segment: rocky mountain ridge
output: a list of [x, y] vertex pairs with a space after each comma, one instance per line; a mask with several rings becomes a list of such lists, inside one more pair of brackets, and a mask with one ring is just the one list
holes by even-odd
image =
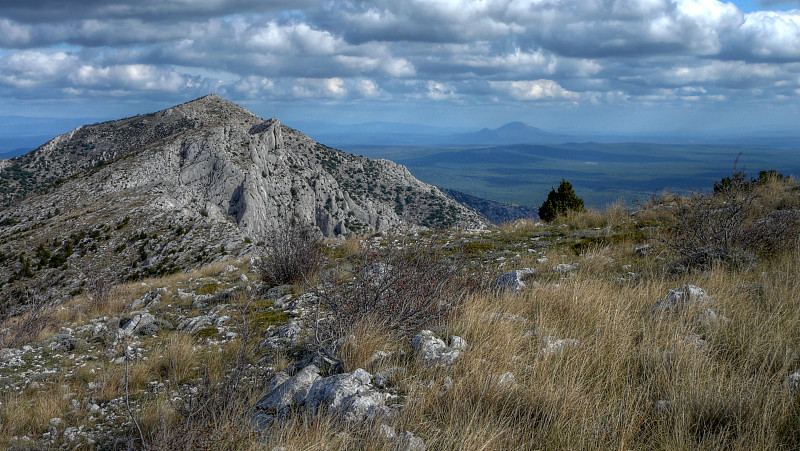
[[50, 287], [51, 297], [80, 291], [87, 282], [98, 277], [130, 280], [182, 270], [232, 254], [249, 254], [272, 231], [293, 221], [316, 226], [324, 236], [333, 237], [373, 231], [453, 227], [481, 227], [485, 222], [479, 214], [455, 201], [435, 187], [418, 181], [403, 167], [387, 160], [371, 160], [332, 149], [316, 142], [274, 118], [265, 121], [241, 107], [213, 94], [157, 113], [82, 127], [56, 138], [27, 155], [2, 162], [0, 176], [3, 180], [3, 208], [0, 214], [0, 291], [9, 299], [19, 299], [23, 288], [34, 282]]

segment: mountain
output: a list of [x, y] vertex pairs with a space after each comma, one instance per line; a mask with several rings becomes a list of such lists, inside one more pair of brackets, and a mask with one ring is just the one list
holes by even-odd
[[571, 140], [570, 136], [552, 133], [533, 127], [521, 122], [510, 122], [496, 129], [491, 129], [485, 128], [477, 132], [457, 134], [445, 138], [444, 143], [455, 145], [498, 145], [521, 144], [561, 144]]
[[128, 280], [174, 272], [219, 259], [224, 255], [242, 255], [253, 252], [255, 244], [291, 221], [317, 226], [321, 234], [330, 237], [361, 233], [406, 229], [483, 226], [481, 215], [455, 201], [435, 187], [416, 180], [405, 167], [386, 160], [371, 160], [329, 148], [274, 119], [264, 120], [241, 107], [213, 94], [163, 111], [120, 120], [82, 126], [56, 138], [28, 154], [0, 162], [0, 276], [0, 296], [13, 302], [33, 283], [48, 288], [50, 298], [76, 292], [93, 279]]

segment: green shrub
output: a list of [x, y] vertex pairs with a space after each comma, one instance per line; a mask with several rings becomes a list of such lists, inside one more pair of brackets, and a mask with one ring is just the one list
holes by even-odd
[[560, 215], [564, 215], [570, 212], [581, 212], [585, 210], [584, 205], [584, 201], [575, 194], [572, 184], [563, 179], [557, 190], [552, 188], [546, 200], [539, 209], [538, 213], [540, 218], [545, 221], [550, 222]]

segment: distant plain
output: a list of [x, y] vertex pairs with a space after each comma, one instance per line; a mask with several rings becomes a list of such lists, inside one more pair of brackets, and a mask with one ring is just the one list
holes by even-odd
[[342, 146], [342, 150], [373, 158], [386, 158], [407, 166], [414, 176], [425, 182], [487, 199], [524, 205], [537, 206], [543, 202], [551, 188], [564, 178], [571, 182], [589, 207], [600, 208], [620, 200], [629, 207], [665, 190], [684, 195], [692, 191], [709, 191], [713, 186], [713, 182], [731, 174], [735, 166], [755, 177], [760, 170], [775, 169], [786, 175], [800, 175], [800, 149], [744, 147], [725, 145], [677, 145], [642, 143], [596, 143], [590, 142], [552, 145], [455, 146], [398, 146], [362, 145]]

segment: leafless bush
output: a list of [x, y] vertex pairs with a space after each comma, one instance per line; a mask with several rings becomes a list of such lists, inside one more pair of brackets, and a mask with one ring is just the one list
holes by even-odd
[[268, 235], [264, 243], [266, 249], [262, 254], [259, 269], [263, 280], [272, 286], [296, 282], [301, 282], [318, 271], [322, 265], [324, 256], [317, 230], [293, 221], [279, 227]]
[[0, 330], [0, 348], [7, 347], [19, 347], [36, 339], [47, 327], [55, 325], [55, 316], [49, 299], [41, 286], [34, 284], [23, 289], [20, 296], [20, 302], [21, 308], [15, 316], [7, 315], [2, 322], [3, 326]]
[[104, 277], [100, 276], [93, 279], [88, 283], [88, 292], [91, 305], [96, 308], [101, 307], [107, 304], [111, 296], [112, 287], [113, 285]]
[[315, 291], [319, 299], [319, 306], [327, 315], [317, 323], [316, 338], [318, 345], [326, 346], [337, 339], [348, 335], [353, 328], [366, 323], [373, 328], [401, 335], [410, 334], [429, 324], [440, 322], [457, 312], [469, 292], [480, 284], [463, 272], [466, 261], [461, 253], [446, 255], [422, 244], [405, 244], [395, 248], [391, 244], [384, 250], [375, 245], [366, 245], [352, 259], [353, 276], [343, 281], [330, 273], [325, 274]]
[[765, 202], [757, 184], [740, 182], [747, 179], [742, 171], [735, 171], [730, 183], [716, 185], [714, 194], [693, 193], [686, 201], [679, 204], [674, 212], [674, 219], [662, 238], [662, 242], [679, 257], [673, 268], [679, 270], [694, 269], [708, 269], [715, 263], [723, 263], [736, 267], [747, 267], [753, 264], [756, 254], [769, 254], [790, 243], [800, 235], [800, 212], [796, 210], [776, 210]]

